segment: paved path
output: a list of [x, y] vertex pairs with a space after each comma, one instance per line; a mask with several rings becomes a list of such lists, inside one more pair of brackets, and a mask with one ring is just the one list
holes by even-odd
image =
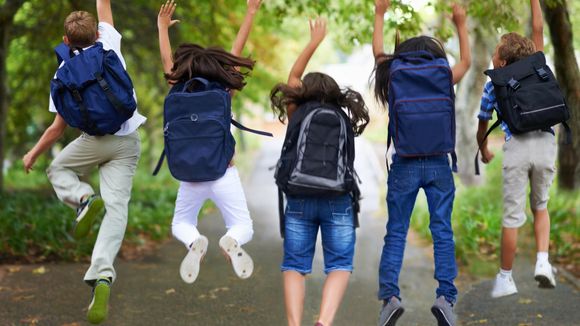
[[[224, 231], [222, 219], [217, 213], [206, 216], [201, 222], [200, 228], [210, 241], [209, 251], [196, 283], [188, 286], [180, 280], [177, 269], [186, 250], [174, 240], [162, 246], [158, 252], [137, 262], [117, 262], [119, 282], [113, 286], [110, 317], [104, 325], [259, 325], [284, 325], [285, 321], [279, 266], [282, 254], [282, 242], [278, 232], [277, 197], [273, 182], [273, 171], [267, 169], [274, 165], [279, 153], [279, 144], [274, 141], [265, 144], [245, 187], [255, 225], [255, 239], [245, 247], [254, 257], [256, 268], [252, 279], [243, 281], [236, 278], [219, 251], [217, 241]], [[87, 264], [46, 264], [44, 273], [34, 273], [40, 266], [0, 267], [0, 326], [28, 324], [49, 325], [85, 325], [86, 307], [90, 299], [90, 289], [80, 281]], [[365, 198], [362, 204], [361, 228], [357, 230], [355, 269], [343, 305], [340, 310], [335, 325], [341, 326], [376, 325], [379, 303], [376, 299], [378, 262], [383, 240], [386, 218], [379, 213], [385, 193], [382, 167], [369, 143], [362, 142], [357, 145], [357, 169], [363, 182], [362, 189]], [[578, 320], [578, 294], [568, 286], [560, 286], [557, 291], [537, 292], [537, 296], [529, 297], [521, 283], [522, 297], [509, 298], [504, 301], [490, 302], [483, 294], [487, 283], [475, 285], [457, 305], [463, 319], [470, 325], [477, 323], [491, 325], [518, 325], [517, 321], [532, 321], [534, 325], [574, 325], [554, 319], [564, 316]], [[436, 325], [428, 309], [434, 298], [435, 283], [429, 250], [411, 241], [407, 247], [401, 281], [406, 311], [398, 325]], [[318, 245], [313, 274], [307, 280], [307, 296], [305, 306], [304, 326], [314, 324], [318, 309], [323, 281], [321, 249]], [[538, 310], [537, 306], [545, 300], [549, 303], [565, 301], [562, 310]], [[498, 307], [515, 317], [506, 321], [491, 317]], [[520, 307], [543, 314], [543, 320], [529, 319]], [[521, 298], [531, 298], [531, 302], [518, 303]]]

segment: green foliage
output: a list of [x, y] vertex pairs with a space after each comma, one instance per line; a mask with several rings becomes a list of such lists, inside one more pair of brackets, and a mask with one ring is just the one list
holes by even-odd
[[[503, 211], [502, 186], [502, 157], [497, 157], [486, 169], [487, 182], [480, 187], [470, 188], [459, 186], [457, 190], [452, 219], [453, 224], [457, 258], [471, 270], [485, 273], [490, 270], [483, 267], [486, 261], [497, 261], [500, 245]], [[558, 191], [554, 184], [551, 188], [551, 195], [548, 207], [551, 219], [551, 242], [550, 249], [552, 256], [558, 259], [573, 259], [574, 255], [578, 255], [578, 246], [575, 241], [580, 238], [580, 224], [578, 220], [580, 216], [580, 194]], [[413, 228], [426, 238], [431, 239], [429, 228], [429, 215], [426, 202], [422, 197], [418, 202], [411, 221]], [[522, 229], [522, 240], [530, 242], [533, 236], [533, 218], [529, 208], [527, 212], [528, 221]]]

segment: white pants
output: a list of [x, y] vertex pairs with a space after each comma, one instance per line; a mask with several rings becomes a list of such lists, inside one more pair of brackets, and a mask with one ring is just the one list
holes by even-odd
[[205, 182], [181, 182], [176, 201], [176, 205], [172, 225], [172, 232], [175, 238], [182, 242], [188, 248], [200, 235], [197, 228], [199, 212], [203, 204], [207, 199], [211, 199], [221, 211], [227, 230], [226, 234], [236, 240], [240, 246], [251, 240], [253, 235], [253, 223], [251, 219], [247, 205], [245, 196], [237, 169], [234, 167], [229, 167], [224, 176], [217, 180]]

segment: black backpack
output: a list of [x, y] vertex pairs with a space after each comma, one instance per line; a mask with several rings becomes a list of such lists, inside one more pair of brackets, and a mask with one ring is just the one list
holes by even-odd
[[[543, 52], [536, 53], [502, 68], [489, 70], [484, 73], [491, 78], [499, 109], [498, 120], [491, 127], [486, 134], [482, 144], [490, 133], [504, 121], [507, 125], [511, 133], [516, 135], [539, 130], [549, 131], [552, 126], [562, 123], [566, 131], [567, 143], [571, 143], [571, 133], [566, 121], [571, 117], [563, 95], [551, 70], [547, 64]], [[476, 157], [476, 174], [479, 174], [478, 150]]]
[[315, 102], [308, 102], [298, 107], [289, 122], [280, 158], [276, 166], [275, 179], [278, 187], [279, 201], [280, 229], [282, 237], [284, 236], [284, 215], [283, 194], [303, 196], [330, 196], [351, 193], [355, 223], [358, 228], [358, 219], [360, 192], [355, 178], [354, 163], [355, 154], [354, 145], [354, 132], [347, 115], [341, 108], [327, 104]]

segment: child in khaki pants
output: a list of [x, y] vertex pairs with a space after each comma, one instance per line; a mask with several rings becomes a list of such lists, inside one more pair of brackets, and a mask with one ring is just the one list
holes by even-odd
[[[503, 194], [504, 210], [501, 246], [501, 266], [490, 295], [495, 298], [515, 294], [517, 290], [512, 275], [512, 267], [515, 256], [518, 228], [525, 223], [526, 191], [529, 182], [531, 188], [530, 197], [531, 207], [534, 217], [534, 223], [537, 251], [537, 261], [534, 275], [540, 287], [551, 288], [555, 287], [556, 283], [552, 267], [548, 260], [550, 221], [547, 205], [549, 197], [549, 190], [554, 178], [557, 147], [553, 130], [537, 131], [516, 135], [511, 133], [505, 122], [501, 125], [505, 133], [503, 172]], [[493, 62], [494, 68], [500, 68], [529, 56], [538, 51], [543, 51], [543, 20], [539, 0], [531, 0], [533, 27], [532, 41], [513, 32], [503, 35], [494, 53]], [[483, 163], [489, 163], [494, 157], [487, 147], [487, 142], [483, 143], [488, 123], [497, 107], [493, 84], [489, 81], [485, 86], [481, 104], [481, 110], [478, 117], [480, 121], [477, 135], [478, 143], [481, 144], [482, 159]]]
[[[106, 319], [108, 312], [108, 301], [110, 293], [110, 286], [116, 277], [113, 263], [122, 243], [128, 219], [128, 205], [131, 195], [132, 181], [140, 155], [140, 139], [137, 130], [147, 119], [135, 111], [114, 135], [92, 136], [85, 133], [64, 148], [56, 157], [47, 170], [48, 176], [59, 199], [77, 211], [73, 236], [78, 239], [84, 237], [89, 233], [92, 224], [105, 207], [106, 214], [102, 222], [93, 251], [90, 266], [84, 277], [85, 282], [93, 287], [93, 296], [87, 316], [90, 323], [101, 323]], [[125, 68], [125, 63], [120, 50], [122, 36], [114, 27], [110, 0], [97, 0], [98, 24], [92, 15], [87, 12], [77, 11], [70, 14], [65, 21], [65, 33], [64, 42], [72, 49], [89, 49], [97, 42], [102, 43], [104, 49], [114, 51]], [[62, 135], [68, 124], [58, 112], [51, 97], [49, 111], [56, 113], [55, 121], [44, 133], [32, 150], [23, 157], [25, 171], [30, 171], [39, 155], [49, 149]], [[90, 174], [95, 167], [99, 170], [101, 199], [89, 184], [82, 182], [79, 178]]]

